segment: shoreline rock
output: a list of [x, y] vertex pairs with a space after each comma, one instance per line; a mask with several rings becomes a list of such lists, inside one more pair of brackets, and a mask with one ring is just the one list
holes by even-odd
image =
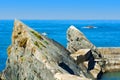
[[67, 49], [57, 42], [47, 37], [28, 27], [28, 26], [21, 22], [17, 20], [15, 20], [14, 25], [12, 36], [12, 42], [10, 46], [9, 46], [7, 50], [8, 54], [7, 62], [6, 63], [6, 67], [0, 75], [0, 80], [91, 80], [100, 79], [103, 73], [104, 72], [116, 70], [120, 70], [120, 60], [118, 56], [120, 53], [120, 49], [112, 48], [98, 48], [89, 41], [82, 32], [81, 32], [76, 28], [74, 26], [70, 26], [70, 27], [67, 32], [67, 36], [68, 44]]
[[106, 60], [106, 64], [104, 69], [106, 71], [104, 72], [109, 72], [120, 71], [120, 47], [100, 47], [96, 48], [102, 53], [103, 58], [107, 59]]
[[[89, 71], [95, 78], [99, 78], [98, 77], [104, 67], [105, 64], [103, 58], [101, 54], [97, 49], [97, 47], [92, 44], [85, 36], [85, 35], [72, 25], [72, 27], [71, 25], [69, 29], [68, 27], [67, 34], [67, 41], [68, 39], [67, 49], [71, 52], [71, 56], [77, 57], [76, 58], [76, 62], [77, 64], [81, 64], [85, 67], [86, 65], [86, 69], [85, 73]], [[95, 61], [95, 59], [101, 59], [101, 61]], [[83, 62], [87, 62], [89, 64], [84, 65], [86, 64], [83, 64]], [[94, 66], [99, 66], [99, 69], [95, 69], [97, 68]], [[92, 73], [91, 71], [92, 69]]]
[[8, 48], [8, 57], [5, 70], [4, 69], [3, 73], [5, 80], [67, 80], [62, 78], [63, 76], [67, 78], [71, 76], [73, 76], [75, 80], [84, 79], [82, 80], [87, 80], [94, 79], [92, 76], [91, 78], [87, 72], [86, 74], [88, 75], [84, 75], [82, 69], [75, 63], [74, 59], [70, 57], [70, 55], [71, 53], [65, 48], [55, 41], [50, 39], [45, 36], [42, 35], [21, 22], [17, 20], [15, 20], [14, 27], [12, 35], [12, 43]]

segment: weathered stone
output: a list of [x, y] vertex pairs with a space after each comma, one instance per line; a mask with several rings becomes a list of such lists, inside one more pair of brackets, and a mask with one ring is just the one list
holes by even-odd
[[[67, 49], [72, 53], [71, 56], [75, 59], [77, 64], [80, 64], [78, 63], [82, 64], [82, 62], [87, 61], [88, 61], [88, 63], [86, 67], [87, 70], [92, 72], [90, 73], [93, 75], [94, 75], [95, 78], [97, 78], [98, 73], [102, 71], [101, 70], [103, 67], [104, 62], [103, 61], [101, 54], [93, 44], [85, 37], [83, 33], [78, 30], [78, 29], [73, 26], [70, 26], [70, 27], [67, 32], [67, 41], [68, 39]], [[96, 63], [95, 59], [101, 59], [101, 61], [97, 61]], [[99, 67], [96, 66], [100, 65], [99, 66]], [[85, 65], [84, 63], [83, 65]], [[100, 69], [97, 69], [98, 68]]]
[[81, 76], [72, 75], [68, 74], [62, 74], [58, 73], [54, 76], [58, 79], [61, 80], [91, 80], [93, 79], [84, 78]]
[[72, 53], [74, 53], [80, 49], [91, 49], [92, 53], [95, 58], [101, 58], [101, 54], [100, 53], [97, 49], [85, 36], [85, 35], [76, 28], [74, 26], [70, 26], [70, 27], [67, 31], [67, 41], [68, 39], [67, 49]]
[[[90, 72], [96, 79], [99, 73], [100, 73], [101, 69], [100, 65], [96, 64], [95, 63], [94, 69], [90, 70]], [[87, 61], [83, 63], [88, 69], [88, 61]]]
[[89, 53], [90, 49], [81, 49], [79, 50], [73, 54], [69, 55], [72, 57], [76, 60], [77, 60], [77, 56], [83, 55], [84, 56], [88, 51]]
[[[8, 57], [6, 67], [4, 71], [3, 70], [3, 74], [6, 80], [61, 80], [63, 76], [67, 77], [62, 79], [67, 80], [69, 80], [65, 78], [71, 77], [71, 79], [73, 75], [73, 80], [79, 80], [77, 79], [81, 80], [83, 77], [83, 80], [87, 78], [92, 78], [83, 74], [82, 68], [75, 64], [75, 62], [70, 56], [70, 52], [65, 49], [65, 48], [55, 41], [48, 38], [40, 34], [27, 26], [21, 22], [17, 20], [15, 20], [13, 32], [12, 37], [12, 43], [10, 47], [9, 49], [8, 47]], [[58, 76], [58, 73], [61, 74], [59, 77], [55, 77]], [[88, 73], [85, 74], [89, 75]], [[63, 75], [66, 74], [68, 75]]]
[[75, 61], [76, 59], [77, 64], [82, 63], [85, 61], [87, 61], [87, 57], [86, 54], [91, 50], [89, 49], [81, 49], [79, 50], [73, 54], [69, 55], [74, 58]]
[[101, 52], [103, 56], [109, 54], [107, 55], [113, 54], [117, 55], [118, 54], [119, 56], [120, 52], [120, 47], [97, 47], [98, 51], [100, 51]]
[[0, 72], [0, 80], [7, 80], [3, 77], [5, 76], [1, 73], [3, 72]]
[[[89, 56], [90, 49], [81, 49], [79, 50], [73, 54], [71, 54], [71, 58], [72, 56], [76, 61], [77, 64], [82, 64], [86, 67], [86, 71], [87, 73], [88, 65], [89, 61], [88, 58], [90, 55]], [[100, 65], [96, 64], [95, 63], [94, 69], [90, 70], [90, 74], [92, 74], [94, 78], [97, 78], [98, 75], [101, 70], [101, 69]]]
[[107, 48], [109, 47], [98, 47], [98, 49], [102, 54], [103, 58], [107, 61], [104, 69], [105, 72], [120, 71], [120, 48], [118, 47], [114, 48], [116, 47]]

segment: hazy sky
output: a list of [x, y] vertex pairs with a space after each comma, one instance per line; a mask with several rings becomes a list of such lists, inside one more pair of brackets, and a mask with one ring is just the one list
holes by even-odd
[[120, 19], [120, 0], [0, 0], [0, 19], [15, 19], [13, 18], [22, 19], [79, 19], [79, 20], [83, 19], [87, 20], [88, 19]]

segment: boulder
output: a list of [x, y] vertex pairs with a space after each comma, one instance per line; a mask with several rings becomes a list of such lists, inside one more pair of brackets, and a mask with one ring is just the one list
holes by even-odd
[[[12, 35], [12, 42], [10, 46], [9, 46], [7, 50], [8, 52], [8, 56], [6, 64], [6, 67], [2, 74], [4, 75], [5, 80], [67, 80], [71, 78], [73, 80], [87, 80], [87, 78], [91, 79], [91, 78], [84, 75], [82, 69], [75, 63], [74, 59], [70, 57], [70, 52], [65, 48], [55, 41], [46, 37], [46, 36], [40, 34], [34, 30], [28, 27], [28, 26], [17, 20], [15, 20], [14, 25], [14, 27]], [[73, 76], [73, 79], [72, 78]]]
[[87, 61], [87, 55], [86, 54], [91, 50], [89, 49], [81, 49], [79, 50], [73, 54], [69, 55], [73, 58], [75, 59], [73, 60], [75, 60], [77, 64], [82, 63], [85, 61]]

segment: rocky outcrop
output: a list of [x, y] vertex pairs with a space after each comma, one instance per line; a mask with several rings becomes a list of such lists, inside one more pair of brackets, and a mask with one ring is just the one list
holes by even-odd
[[[70, 57], [70, 52], [67, 50], [65, 48], [55, 41], [48, 38], [40, 34], [27, 26], [21, 22], [17, 20], [15, 20], [14, 27], [12, 35], [12, 43], [8, 48], [8, 57], [5, 70], [3, 72], [3, 76], [5, 79], [6, 80], [82, 80], [95, 79], [89, 75], [89, 73], [84, 74], [84, 71], [81, 69], [85, 67], [80, 67], [76, 64], [74, 59]], [[89, 45], [90, 47], [93, 45]], [[86, 46], [88, 45], [86, 44], [85, 44]]]
[[67, 32], [67, 41], [68, 39], [67, 49], [72, 53], [74, 53], [80, 49], [90, 49], [91, 50], [94, 57], [97, 58], [101, 58], [101, 54], [97, 49], [85, 36], [85, 35], [76, 28], [74, 26], [70, 26], [70, 27]]
[[[91, 72], [91, 73], [95, 78], [97, 77], [98, 79], [101, 74], [101, 72], [103, 68], [105, 63], [103, 59], [102, 58], [101, 54], [93, 44], [85, 37], [83, 33], [78, 30], [78, 29], [73, 26], [70, 26], [70, 27], [67, 32], [67, 41], [68, 39], [67, 49], [72, 53], [71, 55], [76, 61], [76, 63], [84, 66], [86, 65], [87, 73], [88, 71]], [[100, 59], [100, 61], [95, 61], [97, 58], [97, 60]], [[84, 62], [88, 64], [83, 64]], [[86, 71], [85, 72], [86, 74]]]
[[120, 53], [120, 47], [97, 47], [98, 51], [100, 51], [101, 52], [103, 56], [109, 54], [107, 55], [112, 54], [118, 55], [117, 54], [119, 55]]
[[118, 47], [112, 47], [110, 48], [106, 47], [98, 47], [98, 49], [102, 54], [103, 58], [106, 59], [106, 64], [104, 69], [106, 73], [107, 72], [120, 71], [120, 48]]
[[73, 26], [72, 26], [68, 29], [67, 34], [68, 44], [67, 49], [55, 41], [46, 37], [47, 36], [42, 35], [21, 22], [17, 20], [15, 20], [14, 27], [12, 35], [12, 42], [10, 46], [9, 46], [7, 50], [8, 54], [8, 57], [5, 70], [3, 70], [2, 75], [0, 72], [0, 80], [89, 80], [97, 78], [99, 79], [103, 73], [103, 72], [112, 71], [116, 71], [120, 70], [120, 58], [119, 60], [120, 53], [120, 49], [118, 48], [97, 48], [85, 37], [83, 33]]

